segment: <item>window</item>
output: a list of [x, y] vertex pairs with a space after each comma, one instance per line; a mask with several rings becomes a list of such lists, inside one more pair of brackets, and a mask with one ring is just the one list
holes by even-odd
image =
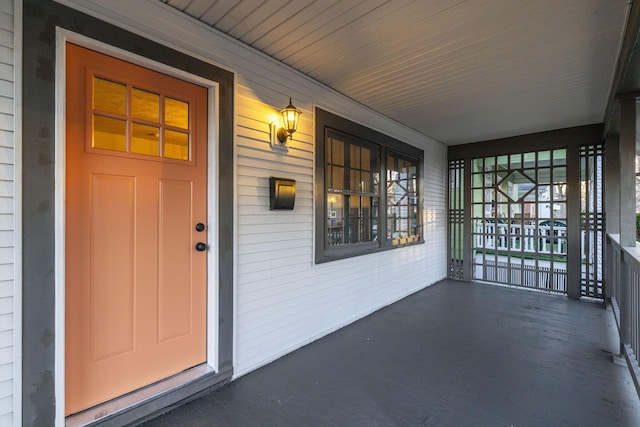
[[387, 239], [391, 239], [394, 244], [408, 243], [420, 239], [420, 228], [418, 212], [419, 211], [417, 185], [418, 159], [411, 159], [399, 154], [389, 152], [387, 156], [386, 166], [387, 210]]
[[320, 109], [316, 108], [316, 262], [324, 262], [422, 242], [422, 196], [420, 191], [423, 159], [423, 151]]
[[92, 118], [91, 149], [107, 150], [144, 156], [150, 156], [181, 161], [189, 161], [191, 156], [190, 149], [190, 123], [189, 102], [171, 98], [162, 94], [109, 80], [98, 76], [92, 76], [92, 97], [88, 100]]
[[377, 237], [379, 196], [379, 167], [378, 148], [333, 130], [328, 130], [325, 138], [326, 162], [327, 216], [326, 220], [327, 228], [327, 246], [332, 247], [375, 241]]

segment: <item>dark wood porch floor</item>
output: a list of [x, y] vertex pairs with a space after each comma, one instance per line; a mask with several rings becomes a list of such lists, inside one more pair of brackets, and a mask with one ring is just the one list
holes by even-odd
[[592, 303], [575, 301], [563, 297], [483, 284], [444, 281], [402, 300], [239, 379], [218, 390], [149, 422], [145, 426], [462, 426], [640, 426], [640, 402], [626, 367], [612, 363], [612, 353], [618, 349], [612, 312]]

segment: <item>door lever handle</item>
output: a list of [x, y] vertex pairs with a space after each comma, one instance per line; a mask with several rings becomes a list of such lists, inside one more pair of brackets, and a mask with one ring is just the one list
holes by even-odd
[[207, 250], [207, 246], [206, 244], [202, 242], [198, 242], [197, 244], [196, 242], [195, 249], [198, 251], [202, 252]]

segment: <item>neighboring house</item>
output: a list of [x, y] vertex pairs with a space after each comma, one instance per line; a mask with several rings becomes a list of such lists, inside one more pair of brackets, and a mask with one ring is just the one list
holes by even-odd
[[[271, 58], [153, 0], [101, 1], [0, 0], [0, 425], [61, 425], [103, 419], [122, 425], [256, 369], [296, 349], [448, 276], [447, 212], [447, 146], [365, 107]], [[283, 149], [275, 139], [273, 126], [290, 97], [302, 113], [298, 130]], [[270, 210], [270, 176], [296, 180], [294, 210]], [[154, 387], [123, 401], [116, 398], [150, 384]], [[394, 196], [394, 207], [384, 206], [387, 191]], [[170, 285], [177, 282], [189, 288], [188, 295]], [[159, 286], [141, 290], [147, 279]], [[379, 170], [398, 181], [391, 186]]]

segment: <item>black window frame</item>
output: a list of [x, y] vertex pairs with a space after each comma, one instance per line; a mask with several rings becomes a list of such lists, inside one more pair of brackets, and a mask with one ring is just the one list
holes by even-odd
[[[330, 169], [331, 173], [325, 175], [325, 188], [327, 196], [325, 208], [328, 216], [329, 211], [342, 213], [335, 217], [327, 218], [325, 223], [327, 227], [330, 220], [337, 223], [332, 227], [333, 231], [329, 233], [324, 246], [336, 251], [338, 247], [351, 246], [370, 246], [378, 244], [369, 238], [376, 234], [380, 199], [380, 146], [326, 126], [324, 139], [325, 143], [325, 172]], [[328, 140], [341, 144], [341, 156], [337, 156], [342, 163], [335, 163], [333, 159], [327, 159], [336, 153], [335, 147], [329, 148]], [[329, 198], [342, 198], [338, 206], [329, 206]], [[368, 151], [368, 167], [363, 169], [363, 151]], [[354, 216], [351, 205], [357, 206], [358, 214]], [[363, 207], [362, 199], [369, 199], [368, 207]], [[348, 243], [340, 243], [346, 240], [356, 240]], [[366, 232], [362, 225], [369, 224]], [[363, 216], [363, 211], [368, 211], [369, 215]], [[375, 232], [372, 223], [376, 224]]]
[[[424, 151], [416, 147], [317, 107], [315, 107], [315, 182], [315, 263], [321, 263], [424, 243]], [[330, 194], [325, 173], [327, 165], [326, 152], [326, 137], [330, 132], [344, 136], [352, 141], [378, 148], [378, 160], [379, 174], [377, 213], [377, 240], [330, 246], [327, 228], [328, 220], [328, 206], [327, 199]], [[417, 224], [418, 236], [405, 239], [387, 238], [387, 159], [389, 155], [415, 161], [417, 166], [416, 194], [417, 204]]]
[[[386, 149], [385, 166], [385, 191], [386, 199], [385, 212], [387, 228], [385, 237], [387, 241], [391, 241], [394, 246], [399, 246], [408, 244], [420, 240], [423, 236], [423, 231], [422, 210], [419, 203], [420, 189], [421, 187], [419, 174], [422, 167], [419, 159], [391, 149]], [[403, 163], [402, 169], [410, 162], [416, 169], [412, 176], [409, 172], [404, 178], [400, 172], [397, 181], [400, 191], [401, 197], [395, 207], [399, 212], [400, 216], [394, 216], [394, 222], [402, 224], [397, 228], [395, 228], [397, 235], [389, 236], [389, 224], [391, 220], [389, 214], [389, 209], [392, 208], [388, 195], [390, 194], [389, 175], [390, 171], [389, 158], [393, 156], [393, 172], [398, 172], [399, 163]], [[406, 221], [405, 227], [409, 230], [415, 228], [416, 232], [415, 234], [402, 235], [403, 231], [402, 222]], [[415, 206], [416, 210], [415, 215], [411, 215], [411, 208]], [[415, 184], [411, 183], [415, 180]]]

